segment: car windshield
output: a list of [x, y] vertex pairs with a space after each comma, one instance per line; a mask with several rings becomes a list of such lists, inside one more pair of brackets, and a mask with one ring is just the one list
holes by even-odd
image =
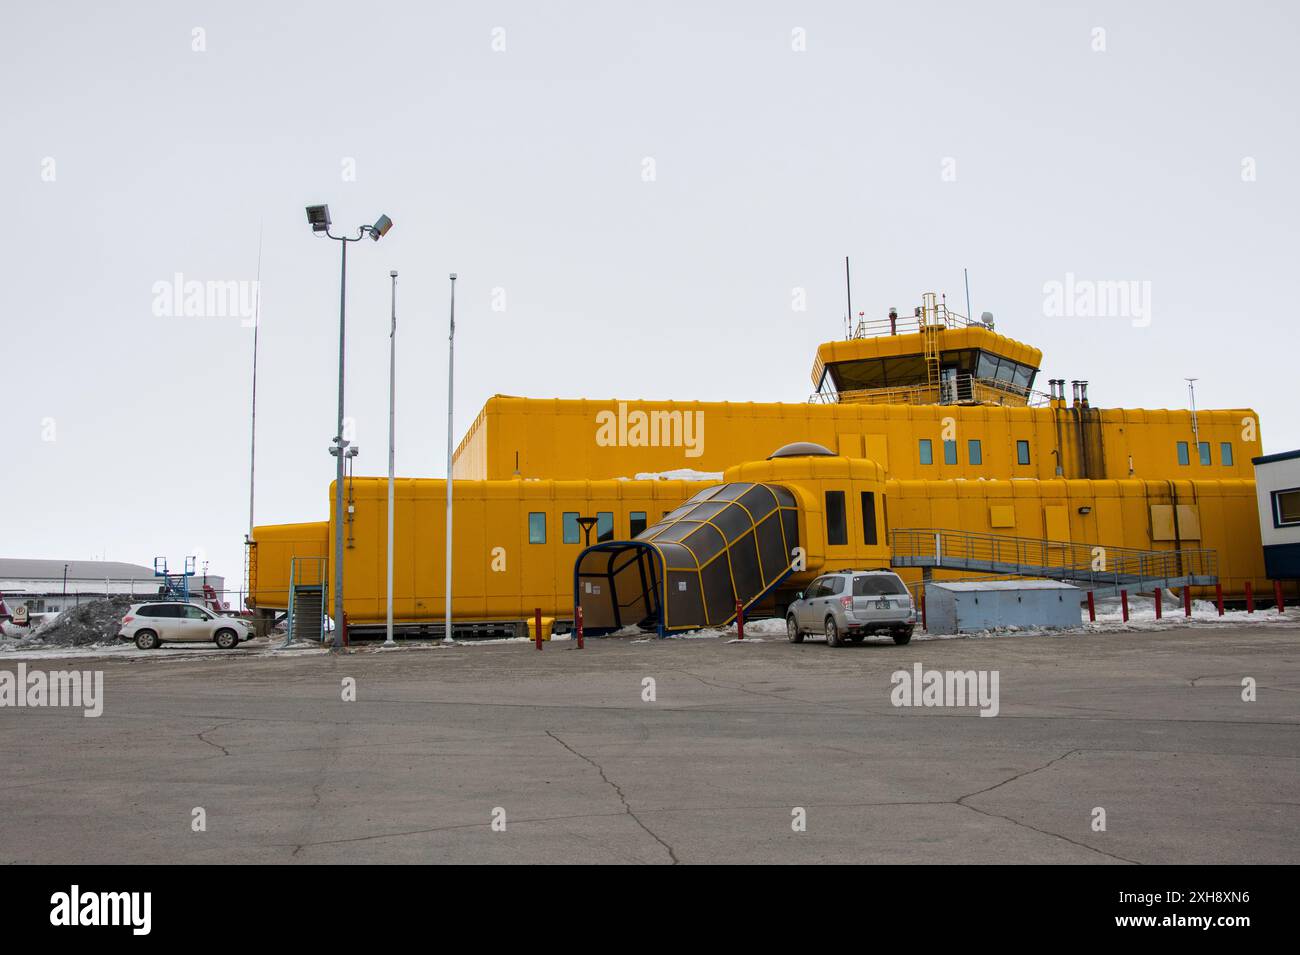
[[853, 583], [853, 596], [866, 596], [899, 595], [907, 593], [906, 588], [897, 576], [890, 574], [879, 574], [881, 575], [861, 576], [855, 577]]

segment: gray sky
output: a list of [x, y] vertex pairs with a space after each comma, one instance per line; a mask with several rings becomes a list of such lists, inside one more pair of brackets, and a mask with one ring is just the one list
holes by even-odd
[[[815, 344], [842, 334], [844, 255], [854, 259], [854, 310], [910, 309], [928, 289], [963, 307], [962, 267], [970, 268], [974, 312], [993, 311], [1000, 331], [1043, 348], [1045, 378], [1088, 378], [1094, 406], [1186, 407], [1185, 376], [1197, 376], [1200, 407], [1255, 407], [1267, 452], [1300, 446], [1295, 400], [1294, 274], [1299, 216], [1296, 6], [1282, 3], [552, 3], [83, 3], [6, 5], [0, 15], [0, 177], [10, 224], [0, 238], [5, 456], [0, 534], [6, 556], [150, 561], [206, 553], [213, 571], [238, 579], [246, 520], [251, 329], [239, 318], [155, 314], [155, 282], [253, 282], [263, 230], [258, 523], [325, 518], [336, 395], [338, 245], [311, 236], [302, 206], [326, 201], [340, 229], [392, 215], [392, 233], [349, 249], [349, 412], [356, 420], [360, 474], [386, 471], [388, 270], [399, 269], [399, 474], [443, 476], [448, 271], [458, 271], [457, 439], [491, 394], [804, 401]], [[1076, 280], [1150, 282], [1149, 323], [1129, 317], [1046, 317], [1044, 284]], [[807, 311], [791, 309], [795, 288], [806, 289]]]

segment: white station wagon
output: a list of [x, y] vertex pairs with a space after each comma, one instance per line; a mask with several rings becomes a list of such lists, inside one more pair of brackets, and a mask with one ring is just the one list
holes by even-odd
[[118, 638], [134, 641], [140, 649], [153, 649], [165, 642], [214, 642], [220, 649], [230, 649], [251, 638], [248, 625], [238, 618], [218, 615], [196, 604], [175, 601], [137, 604], [131, 606], [122, 620]]

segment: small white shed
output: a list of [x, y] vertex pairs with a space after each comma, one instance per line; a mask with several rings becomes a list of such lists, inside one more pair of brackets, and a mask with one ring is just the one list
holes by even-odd
[[1008, 627], [1031, 628], [1067, 628], [1080, 626], [1082, 591], [1073, 585], [1051, 580], [1001, 580], [997, 581], [932, 581], [925, 586], [927, 632], [935, 634], [974, 632]]

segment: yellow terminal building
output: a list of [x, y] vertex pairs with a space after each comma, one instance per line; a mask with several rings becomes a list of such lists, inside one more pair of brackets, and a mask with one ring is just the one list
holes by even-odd
[[[553, 400], [494, 396], [482, 409], [454, 454], [453, 627], [458, 632], [514, 631], [540, 609], [560, 630], [572, 625], [577, 604], [595, 633], [630, 625], [666, 632], [729, 624], [742, 606], [747, 616], [781, 614], [794, 595], [819, 572], [850, 567], [895, 567], [908, 583], [948, 576], [1051, 576], [1102, 593], [1188, 586], [1199, 596], [1266, 588], [1251, 458], [1262, 453], [1258, 418], [1251, 409], [1186, 411], [1102, 409], [1089, 405], [1086, 382], [1049, 381], [1047, 394], [1036, 388], [1042, 353], [948, 310], [931, 292], [911, 316], [860, 322], [850, 338], [820, 345], [813, 366], [813, 392], [807, 404]], [[318, 633], [339, 514], [325, 521], [256, 527], [248, 547], [248, 606], [267, 619], [289, 611], [291, 632]], [[395, 483], [394, 618], [405, 633], [441, 634], [445, 607], [445, 481], [406, 478]], [[386, 617], [387, 478], [348, 479], [344, 520], [344, 609], [350, 627], [382, 625]]]

